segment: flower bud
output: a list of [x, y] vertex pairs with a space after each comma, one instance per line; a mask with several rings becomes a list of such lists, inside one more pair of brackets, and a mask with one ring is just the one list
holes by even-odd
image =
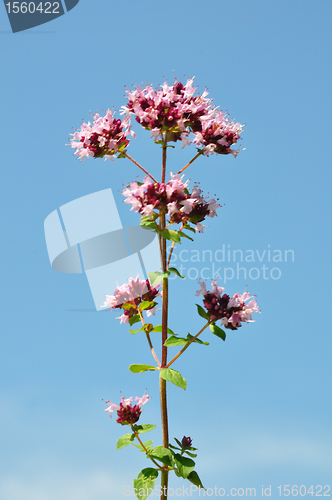
[[191, 447], [192, 441], [193, 440], [189, 437], [184, 436], [181, 442], [182, 448], [187, 448]]

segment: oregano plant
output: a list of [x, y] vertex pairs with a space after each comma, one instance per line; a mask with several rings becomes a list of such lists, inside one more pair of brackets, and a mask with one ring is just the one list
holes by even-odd
[[[121, 108], [122, 119], [116, 117], [109, 109], [105, 116], [93, 115], [93, 123], [82, 123], [81, 129], [72, 133], [71, 146], [76, 150], [75, 155], [82, 160], [86, 157], [110, 159], [125, 158], [131, 161], [145, 174], [141, 182], [133, 181], [123, 190], [124, 200], [140, 217], [140, 224], [143, 229], [155, 232], [159, 240], [160, 270], [151, 269], [147, 274], [148, 279], [129, 276], [127, 282], [117, 286], [112, 295], [107, 295], [103, 306], [120, 311], [120, 322], [128, 325], [130, 334], [145, 337], [152, 356], [151, 365], [132, 363], [128, 369], [134, 374], [150, 371], [152, 377], [159, 377], [162, 439], [162, 445], [154, 446], [152, 439], [144, 440], [143, 435], [155, 429], [156, 425], [139, 423], [143, 406], [151, 399], [145, 392], [142, 397], [122, 397], [118, 405], [106, 400], [108, 413], [117, 412], [117, 422], [129, 430], [117, 441], [116, 450], [132, 445], [149, 458], [150, 466], [142, 469], [132, 485], [138, 499], [145, 500], [155, 487], [156, 479], [160, 478], [160, 496], [162, 500], [168, 498], [168, 480], [170, 472], [200, 488], [204, 488], [199, 475], [195, 468], [196, 448], [192, 446], [192, 438], [185, 436], [170, 442], [166, 392], [168, 383], [174, 384], [180, 390], [186, 390], [187, 382], [179, 370], [179, 359], [193, 343], [209, 345], [199, 337], [206, 328], [222, 340], [226, 340], [225, 330], [237, 330], [244, 323], [252, 322], [252, 313], [259, 312], [256, 300], [247, 291], [229, 296], [215, 278], [210, 285], [200, 282], [196, 297], [202, 296], [202, 302], [196, 306], [201, 324], [196, 335], [184, 335], [169, 328], [169, 293], [168, 280], [171, 273], [176, 275], [178, 280], [184, 278], [176, 268], [170, 265], [174, 247], [184, 239], [192, 241], [197, 234], [204, 232], [206, 219], [215, 217], [220, 206], [216, 200], [203, 195], [202, 189], [197, 184], [190, 189], [188, 180], [184, 179], [184, 171], [201, 155], [208, 157], [213, 154], [237, 156], [240, 150], [230, 148], [238, 142], [243, 126], [231, 120], [213, 104], [206, 90], [201, 94], [197, 94], [192, 79], [188, 79], [185, 85], [176, 80], [170, 87], [166, 82], [156, 90], [150, 85], [127, 92], [128, 103]], [[132, 116], [145, 129], [150, 132], [155, 144], [161, 146], [161, 168], [159, 180], [156, 171], [152, 173], [127, 154], [130, 140], [135, 137], [131, 122]], [[169, 148], [173, 148], [180, 140], [182, 147], [193, 145], [197, 148], [195, 157], [175, 174], [167, 172], [167, 156]], [[154, 319], [156, 306], [161, 303], [162, 323], [156, 326]], [[178, 348], [178, 352], [170, 359], [168, 348]]]

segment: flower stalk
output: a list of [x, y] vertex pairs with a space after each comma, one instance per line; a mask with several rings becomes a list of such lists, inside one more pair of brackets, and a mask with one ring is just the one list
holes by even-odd
[[[168, 311], [168, 279], [164, 277], [162, 287], [163, 285], [162, 291], [163, 295], [162, 300], [162, 357], [161, 368], [165, 367], [167, 363], [167, 347], [164, 345], [167, 339]], [[162, 440], [164, 448], [168, 449], [169, 445], [168, 422], [167, 401], [166, 380], [159, 375], [160, 385], [161, 422], [162, 428]], [[167, 497], [168, 483], [168, 469], [161, 472], [161, 500], [165, 500]], [[167, 269], [167, 256], [166, 239], [162, 237], [162, 270], [164, 273]], [[167, 146], [164, 143], [162, 151], [162, 183], [165, 183]], [[161, 218], [161, 231], [166, 227], [166, 218], [165, 213], [162, 213]], [[166, 141], [166, 132], [165, 134], [165, 143]]]
[[[193, 343], [209, 345], [198, 338], [209, 325], [211, 333], [222, 339], [226, 340], [226, 334], [216, 323], [229, 330], [236, 330], [252, 320], [252, 313], [259, 312], [257, 304], [247, 291], [242, 294], [226, 295], [222, 287], [218, 287], [216, 280], [212, 281], [212, 291], [206, 289], [206, 284], [202, 282], [196, 296], [202, 295], [204, 308], [197, 304], [198, 314], [207, 321], [195, 336], [180, 337], [168, 328], [169, 289], [168, 276], [172, 273], [184, 278], [170, 263], [176, 243], [181, 243], [181, 238], [193, 239], [187, 232], [202, 233], [205, 227], [202, 223], [207, 217], [214, 218], [221, 207], [214, 198], [204, 197], [198, 183], [189, 191], [189, 181], [184, 181], [182, 173], [201, 155], [208, 157], [213, 154], [237, 156], [239, 150], [230, 149], [239, 139], [244, 126], [234, 122], [207, 98], [208, 91], [195, 95], [196, 89], [193, 85], [193, 78], [189, 78], [184, 85], [177, 80], [170, 87], [166, 81], [157, 91], [150, 85], [127, 92], [128, 104], [122, 107], [123, 120], [115, 118], [113, 111], [108, 110], [104, 116], [95, 113], [93, 123], [82, 123], [81, 128], [73, 133], [70, 146], [76, 150], [74, 154], [81, 160], [92, 157], [110, 160], [117, 158], [127, 158], [146, 175], [143, 182], [133, 181], [122, 192], [131, 208], [141, 215], [140, 226], [158, 234], [161, 271], [151, 270], [148, 280], [130, 277], [125, 284], [116, 287], [113, 295], [107, 295], [103, 306], [122, 311], [120, 322], [132, 326], [141, 321], [142, 327], [130, 330], [131, 335], [144, 331], [152, 355], [157, 365], [132, 364], [129, 368], [132, 373], [157, 372], [159, 376], [159, 385], [161, 416], [162, 446], [152, 447], [152, 439], [144, 443], [139, 435], [152, 430], [157, 426], [150, 424], [136, 425], [142, 413], [142, 407], [150, 398], [145, 392], [142, 397], [121, 398], [119, 405], [107, 401], [109, 415], [117, 409], [117, 422], [123, 426], [130, 426], [132, 433], [123, 435], [117, 442], [117, 450], [128, 445], [136, 438], [140, 447], [155, 467], [144, 468], [134, 481], [138, 499], [147, 497], [154, 486], [157, 476], [161, 476], [161, 500], [167, 500], [169, 471], [203, 489], [192, 458], [196, 458], [191, 438], [184, 436], [181, 442], [175, 438], [176, 446], [169, 443], [167, 395], [167, 380], [182, 389], [186, 389], [187, 383], [180, 373], [170, 367]], [[143, 128], [150, 131], [155, 143], [161, 145], [162, 153], [161, 177], [160, 182], [126, 152], [131, 139], [136, 137], [131, 127], [131, 115]], [[182, 141], [182, 148], [193, 144], [197, 149], [195, 156], [166, 183], [167, 148], [173, 148], [178, 141]], [[162, 294], [162, 324], [154, 326], [143, 319], [155, 315], [157, 300]], [[161, 353], [158, 358], [150, 337], [151, 332], [161, 333]], [[183, 346], [181, 350], [168, 362], [168, 351], [170, 346]], [[172, 241], [171, 248], [167, 256], [167, 240]]]
[[123, 151], [122, 154], [124, 156], [131, 161], [146, 174], [155, 182], [157, 182], [155, 178], [146, 170], [137, 162], [131, 157], [129, 156], [127, 152]]

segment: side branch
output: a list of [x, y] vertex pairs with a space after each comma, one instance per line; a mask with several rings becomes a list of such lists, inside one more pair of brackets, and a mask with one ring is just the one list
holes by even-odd
[[198, 152], [194, 158], [177, 173], [180, 174], [194, 162], [202, 153], [201, 151], [199, 152]]
[[[149, 333], [145, 330], [146, 335], [149, 345], [150, 349], [153, 356], [159, 367], [161, 366], [161, 364], [157, 356], [153, 347]], [[145, 326], [145, 323], [143, 315], [141, 311], [139, 309], [139, 313], [141, 321], [143, 326]]]
[[131, 161], [137, 166], [145, 173], [155, 182], [157, 182], [155, 178], [147, 171], [138, 163], [126, 153], [124, 152], [120, 153]]
[[[135, 436], [139, 442], [146, 454], [148, 454], [148, 451], [144, 444], [140, 438], [138, 433], [136, 432], [134, 432]], [[158, 464], [153, 458], [149, 457], [152, 462], [157, 466], [159, 470], [163, 470], [161, 465]]]
[[188, 342], [179, 352], [166, 366], [166, 368], [170, 368], [168, 367], [173, 364], [175, 360], [179, 358], [182, 353], [183, 355], [183, 353], [198, 336], [209, 326], [210, 322], [209, 320], [204, 327], [189, 341]]

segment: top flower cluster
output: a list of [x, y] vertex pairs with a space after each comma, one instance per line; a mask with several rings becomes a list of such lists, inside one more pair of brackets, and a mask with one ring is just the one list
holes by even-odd
[[[163, 140], [163, 133], [166, 133], [166, 142], [182, 140], [182, 147], [193, 142], [206, 155], [214, 153], [223, 154], [231, 154], [235, 157], [240, 152], [229, 148], [239, 140], [243, 125], [230, 121], [224, 114], [211, 104], [212, 100], [205, 97], [209, 94], [206, 90], [200, 95], [194, 96], [196, 89], [193, 85], [193, 79], [188, 79], [185, 85], [177, 81], [172, 86], [168, 86], [166, 81], [158, 91], [149, 85], [144, 88], [136, 87], [136, 90], [131, 92], [127, 90], [128, 100], [128, 105], [122, 107], [124, 116], [128, 119], [131, 114], [136, 115], [136, 120], [145, 128], [151, 131], [155, 141]], [[195, 135], [192, 142], [188, 137], [191, 132]]]
[[[116, 119], [110, 109], [103, 118], [98, 113], [93, 116], [93, 123], [82, 123], [81, 129], [73, 133], [70, 146], [76, 149], [75, 154], [82, 160], [86, 157], [103, 157], [110, 160], [116, 155], [124, 154], [129, 143], [130, 135], [135, 138], [135, 134], [131, 129], [131, 116], [134, 115], [142, 127], [152, 132], [151, 136], [158, 143], [182, 141], [182, 147], [193, 143], [206, 157], [213, 153], [222, 154], [232, 154], [235, 158], [240, 150], [230, 149], [239, 140], [243, 125], [234, 122], [225, 114], [212, 105], [212, 99], [207, 98], [208, 93], [206, 89], [201, 95], [194, 95], [197, 88], [193, 86], [193, 79], [188, 79], [185, 85], [178, 81], [169, 87], [166, 81], [157, 91], [150, 85], [143, 88], [138, 87], [133, 91], [127, 90], [128, 105], [122, 107], [123, 120]], [[195, 136], [192, 140], [188, 137], [191, 133]]]

